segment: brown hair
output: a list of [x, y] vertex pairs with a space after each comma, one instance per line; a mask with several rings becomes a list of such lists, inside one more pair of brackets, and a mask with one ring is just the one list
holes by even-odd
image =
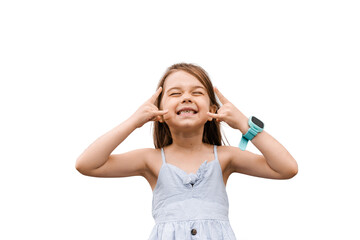
[[[179, 63], [173, 65], [168, 68], [163, 76], [160, 80], [158, 84], [157, 89], [161, 86], [164, 90], [164, 84], [167, 77], [174, 72], [182, 70], [192, 75], [198, 79], [206, 89], [210, 100], [210, 105], [215, 105], [218, 110], [220, 106], [216, 99], [212, 84], [210, 79], [206, 71], [202, 68], [194, 64], [183, 63]], [[205, 123], [202, 141], [205, 143], [221, 146], [224, 142], [221, 135], [220, 128], [220, 123], [213, 119], [212, 121], [208, 121]], [[167, 124], [164, 122], [155, 121], [154, 126], [153, 137], [155, 148], [161, 148], [169, 145], [172, 143], [172, 139], [170, 130]], [[160, 109], [160, 103], [163, 95], [163, 91], [159, 96], [155, 102], [155, 105]]]

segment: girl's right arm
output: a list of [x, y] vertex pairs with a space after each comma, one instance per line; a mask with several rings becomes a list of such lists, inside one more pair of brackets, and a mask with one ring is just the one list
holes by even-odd
[[137, 128], [142, 126], [149, 121], [159, 121], [163, 115], [167, 113], [167, 110], [160, 110], [153, 104], [162, 90], [161, 86], [152, 97], [147, 101], [128, 119], [100, 137], [94, 142], [80, 155], [76, 161], [76, 169], [81, 173], [88, 176], [101, 177], [123, 177], [139, 175], [143, 175], [145, 170], [145, 155], [146, 149], [140, 149], [121, 154], [110, 155], [116, 147], [120, 144]]

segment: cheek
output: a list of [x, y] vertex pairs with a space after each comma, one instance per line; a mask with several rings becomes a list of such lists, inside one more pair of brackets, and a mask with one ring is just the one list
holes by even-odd
[[210, 110], [210, 104], [211, 106], [210, 101], [209, 99], [203, 99], [201, 102], [202, 107], [207, 110]]
[[162, 109], [166, 109], [163, 107], [166, 107], [167, 103], [166, 105], [167, 101], [166, 97], [163, 96], [160, 102], [160, 108]]
[[163, 98], [162, 102], [161, 102], [163, 106], [173, 106], [177, 104], [176, 99], [174, 98], [164, 97], [166, 98]]
[[166, 109], [163, 107], [166, 107], [166, 105], [164, 105], [164, 100], [162, 99], [160, 103], [160, 109]]

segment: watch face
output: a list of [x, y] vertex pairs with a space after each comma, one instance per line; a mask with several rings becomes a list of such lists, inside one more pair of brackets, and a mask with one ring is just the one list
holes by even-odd
[[264, 128], [264, 123], [260, 120], [257, 118], [253, 116], [251, 120], [254, 124], [261, 128]]

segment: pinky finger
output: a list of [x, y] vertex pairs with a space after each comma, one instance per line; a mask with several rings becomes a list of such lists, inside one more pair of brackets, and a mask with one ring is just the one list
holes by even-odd
[[216, 118], [218, 117], [218, 114], [207, 112], [207, 115], [211, 117]]
[[222, 115], [208, 112], [207, 115], [215, 119], [219, 122], [222, 121], [221, 116]]
[[168, 109], [164, 109], [166, 110], [160, 110], [156, 112], [158, 115], [163, 115], [167, 113], [168, 111]]

